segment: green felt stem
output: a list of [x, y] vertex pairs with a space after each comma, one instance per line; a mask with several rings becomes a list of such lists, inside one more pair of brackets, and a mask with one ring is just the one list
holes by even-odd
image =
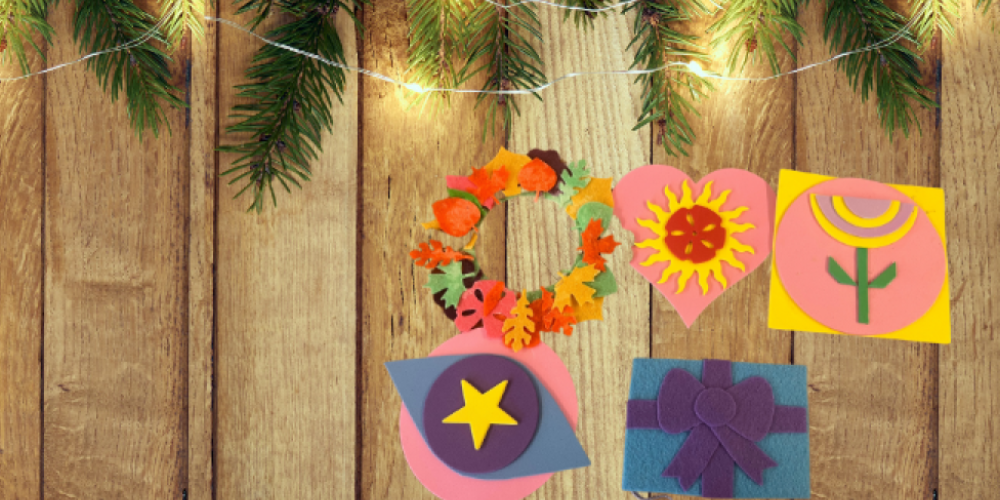
[[869, 292], [868, 269], [868, 248], [858, 247], [856, 250], [856, 276], [858, 304], [858, 322], [862, 324], [869, 324]]

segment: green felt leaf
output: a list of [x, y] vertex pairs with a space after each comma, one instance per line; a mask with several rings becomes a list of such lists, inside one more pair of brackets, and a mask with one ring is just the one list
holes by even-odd
[[857, 286], [855, 282], [847, 273], [832, 257], [828, 257], [828, 264], [827, 269], [829, 274], [840, 284], [853, 286]]
[[461, 296], [466, 289], [463, 280], [474, 275], [474, 273], [466, 274], [462, 274], [462, 266], [459, 260], [447, 265], [437, 267], [444, 272], [439, 274], [435, 273], [430, 274], [425, 288], [430, 288], [434, 294], [445, 291], [442, 298], [447, 307], [456, 307]]
[[597, 219], [601, 221], [603, 231], [608, 229], [613, 213], [613, 209], [609, 206], [603, 203], [594, 201], [584, 204], [578, 211], [575, 223], [578, 232], [583, 232], [587, 227], [591, 220]]
[[869, 283], [869, 288], [882, 289], [889, 285], [896, 277], [896, 264], [894, 262], [873, 280]]
[[594, 298], [598, 298], [607, 296], [617, 292], [618, 289], [616, 279], [607, 263], [605, 266], [605, 271], [599, 273], [593, 282], [587, 282], [586, 284], [595, 290]]
[[559, 186], [560, 193], [555, 195], [548, 195], [548, 197], [554, 201], [561, 207], [567, 206], [571, 203], [571, 199], [576, 193], [578, 189], [581, 189], [587, 185], [589, 181], [590, 174], [586, 167], [585, 159], [580, 161], [568, 163], [567, 170], [563, 171]]
[[529, 302], [534, 302], [542, 297], [542, 291], [540, 290], [536, 290], [534, 291], [528, 292], [526, 296]]

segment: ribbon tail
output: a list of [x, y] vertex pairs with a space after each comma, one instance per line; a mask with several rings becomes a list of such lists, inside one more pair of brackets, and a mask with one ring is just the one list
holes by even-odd
[[712, 429], [718, 440], [736, 464], [758, 485], [763, 485], [763, 472], [767, 469], [778, 465], [769, 456], [757, 447], [755, 443], [741, 436], [727, 426], [722, 426]]
[[693, 429], [672, 461], [664, 471], [662, 475], [666, 477], [676, 477], [685, 491], [691, 488], [708, 465], [719, 446], [719, 441], [707, 425], [699, 425]]
[[734, 483], [735, 463], [724, 448], [720, 446], [716, 451], [703, 473], [702, 477], [701, 496], [712, 498], [732, 498], [734, 495]]

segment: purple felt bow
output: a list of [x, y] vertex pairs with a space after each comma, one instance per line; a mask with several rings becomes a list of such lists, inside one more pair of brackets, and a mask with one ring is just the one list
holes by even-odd
[[737, 464], [756, 484], [763, 484], [763, 470], [778, 465], [755, 444], [770, 433], [802, 433], [807, 431], [806, 408], [775, 405], [771, 386], [763, 377], [750, 377], [733, 386], [731, 362], [722, 360], [704, 360], [701, 383], [683, 369], [674, 369], [667, 373], [660, 387], [657, 400], [628, 400], [627, 428], [658, 428], [671, 434], [690, 431], [690, 434], [663, 473], [664, 477], [677, 477], [683, 490], [689, 490], [700, 476], [702, 480], [702, 496], [724, 498], [733, 497], [734, 471]]

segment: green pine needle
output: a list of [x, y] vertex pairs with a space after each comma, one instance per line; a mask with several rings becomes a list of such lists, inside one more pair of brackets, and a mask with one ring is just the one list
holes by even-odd
[[[914, 105], [930, 108], [936, 107], [936, 103], [929, 97], [934, 91], [920, 83], [919, 58], [914, 52], [905, 46], [903, 42], [915, 43], [911, 32], [906, 31], [896, 42], [879, 49], [853, 54], [838, 60], [837, 67], [845, 72], [853, 88], [861, 92], [862, 102], [867, 101], [870, 91], [875, 88], [878, 114], [885, 133], [891, 138], [896, 130], [901, 130], [907, 138], [912, 126], [920, 127]], [[904, 18], [884, 4], [881, 0], [827, 0], [828, 9], [825, 22], [824, 38], [828, 41], [831, 51], [838, 53], [848, 52], [886, 41], [904, 28]]]
[[[566, 9], [564, 12], [564, 20], [572, 16], [575, 24], [578, 28], [582, 26], [585, 29], [593, 26], [594, 20], [599, 17], [603, 18], [607, 16], [607, 10], [598, 12], [590, 12], [583, 10], [575, 10]], [[584, 9], [602, 9], [616, 2], [613, 0], [564, 0], [562, 3], [567, 6], [576, 7]]]
[[[545, 80], [542, 59], [532, 44], [543, 42], [539, 20], [532, 4], [522, 4], [507, 10], [485, 2], [478, 5], [470, 14], [466, 25], [468, 42], [465, 52], [468, 62], [459, 75], [459, 81], [463, 82], [484, 71], [488, 76], [481, 90], [494, 92], [504, 90], [528, 89], [541, 86]], [[488, 130], [494, 134], [496, 122], [500, 118], [506, 138], [509, 138], [514, 113], [520, 114], [515, 97], [509, 94], [482, 93], [477, 95], [477, 105], [484, 104], [488, 105], [487, 118], [483, 133], [483, 141]], [[534, 97], [541, 100], [541, 96], [535, 92]]]
[[33, 38], [33, 33], [41, 36], [47, 44], [51, 42], [54, 30], [46, 21], [47, 9], [47, 4], [45, 0], [5, 0], [0, 3], [0, 64], [4, 64], [11, 58], [16, 59], [23, 74], [31, 73], [31, 69], [28, 60], [26, 49], [31, 48], [45, 61], [45, 54]]
[[734, 0], [727, 5], [721, 17], [706, 31], [710, 34], [717, 33], [710, 45], [713, 48], [732, 44], [727, 63], [727, 70], [731, 73], [745, 68], [748, 63], [756, 63], [762, 56], [766, 58], [774, 75], [781, 72], [776, 49], [780, 47], [795, 61], [795, 52], [783, 39], [783, 34], [790, 34], [797, 44], [801, 43], [805, 30], [796, 20], [801, 0]]
[[910, 9], [915, 19], [911, 29], [921, 51], [925, 53], [939, 28], [945, 38], [951, 41], [954, 37], [955, 31], [953, 20], [959, 16], [960, 5], [958, 0], [913, 0]]
[[[161, 124], [169, 127], [163, 104], [178, 108], [187, 106], [178, 96], [183, 91], [170, 83], [171, 76], [168, 67], [169, 57], [152, 43], [165, 43], [159, 30], [154, 30], [154, 18], [129, 0], [77, 0], [77, 9], [74, 25], [74, 37], [82, 53], [93, 53], [132, 43], [131, 48], [102, 54], [87, 61], [87, 67], [95, 72], [103, 89], [110, 90], [112, 102], [116, 101], [120, 91], [124, 90], [127, 103], [127, 111], [132, 126], [141, 139], [143, 131], [150, 130], [158, 137]], [[146, 33], [153, 33], [146, 41], [136, 44]]]
[[[459, 70], [464, 62], [460, 61], [456, 64], [456, 60], [462, 59], [464, 46], [462, 42], [465, 34], [465, 19], [469, 11], [468, 4], [463, 0], [407, 0], [408, 19], [410, 27], [409, 33], [408, 70], [407, 81], [419, 85], [424, 88], [456, 88], [460, 85]], [[435, 106], [448, 102], [450, 94], [446, 92], [436, 93], [428, 92], [411, 96], [410, 107], [418, 106], [422, 108], [434, 100]]]
[[[642, 110], [634, 131], [654, 122], [658, 127], [657, 140], [670, 156], [687, 155], [686, 147], [693, 143], [695, 135], [687, 116], [699, 114], [692, 104], [705, 97], [713, 88], [708, 80], [694, 73], [685, 66], [670, 66], [662, 70], [638, 76], [635, 81], [642, 84]], [[651, 69], [674, 63], [707, 59], [696, 42], [697, 36], [681, 34], [671, 25], [689, 20], [695, 15], [706, 12], [704, 7], [695, 0], [679, 0], [675, 3], [665, 4], [647, 0], [629, 5], [624, 11], [638, 10], [633, 27], [634, 35], [629, 47], [636, 46], [636, 56], [630, 68]]]
[[976, 7], [978, 9], [982, 9], [983, 13], [987, 13], [989, 9], [992, 5], [993, 0], [977, 0]]
[[[229, 183], [244, 182], [236, 198], [249, 191], [254, 199], [248, 210], [262, 211], [266, 194], [276, 206], [273, 183], [275, 179], [290, 193], [289, 183], [301, 188], [300, 181], [308, 181], [311, 174], [309, 163], [317, 158], [321, 147], [321, 133], [332, 128], [333, 95], [341, 102], [346, 79], [343, 69], [267, 44], [260, 48], [246, 74], [253, 83], [238, 86], [240, 97], [253, 102], [234, 106], [234, 116], [242, 121], [228, 128], [226, 132], [242, 134], [249, 137], [245, 143], [220, 147], [220, 151], [239, 154], [231, 168], [222, 174], [234, 176]], [[346, 64], [344, 49], [334, 23], [337, 11], [342, 7], [353, 17], [353, 7], [337, 0], [325, 1], [307, 1], [280, 3], [281, 11], [294, 16], [294, 20], [267, 33], [268, 38], [341, 64]]]
[[172, 52], [176, 50], [187, 29], [198, 39], [202, 39], [204, 34], [203, 20], [205, 13], [203, 0], [162, 0], [161, 11], [163, 18], [162, 30], [166, 41]]

